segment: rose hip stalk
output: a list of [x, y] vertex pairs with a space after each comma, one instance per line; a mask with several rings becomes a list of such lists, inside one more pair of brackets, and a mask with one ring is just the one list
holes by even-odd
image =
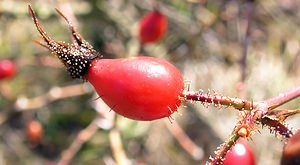
[[46, 43], [46, 45], [38, 42], [37, 43], [47, 48], [60, 59], [67, 69], [72, 78], [81, 78], [85, 79], [91, 83], [99, 95], [110, 108], [119, 114], [131, 119], [138, 120], [153, 120], [168, 117], [177, 110], [181, 103], [179, 97], [182, 93], [184, 84], [182, 75], [173, 65], [164, 60], [151, 57], [137, 57], [126, 59], [101, 59], [100, 53], [94, 50], [93, 47], [80, 36], [66, 17], [58, 10], [56, 11], [67, 21], [74, 40], [73, 44], [57, 42], [50, 38], [44, 31], [30, 5], [29, 7], [29, 11], [39, 32]]

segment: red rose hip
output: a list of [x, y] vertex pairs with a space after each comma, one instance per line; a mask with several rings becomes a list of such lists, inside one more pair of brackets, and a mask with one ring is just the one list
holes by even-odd
[[162, 38], [165, 33], [167, 29], [167, 19], [163, 14], [156, 10], [151, 12], [150, 12], [143, 16], [141, 20], [140, 19], [139, 30], [139, 38], [142, 43], [146, 43], [155, 42]]
[[131, 119], [138, 120], [153, 120], [168, 117], [180, 106], [181, 101], [179, 98], [182, 92], [184, 84], [182, 76], [178, 69], [168, 62], [161, 59], [150, 57], [143, 57], [143, 56], [125, 59], [101, 59], [99, 53], [94, 50], [92, 46], [88, 43], [77, 33], [72, 25], [64, 15], [59, 10], [58, 12], [68, 23], [75, 42], [71, 44], [68, 44], [57, 42], [50, 38], [43, 30], [30, 6], [29, 7], [29, 11], [37, 28], [47, 45], [40, 44], [47, 48], [57, 56], [66, 67], [72, 78], [83, 78], [87, 80], [92, 84], [99, 95], [110, 108], [119, 114]]
[[179, 71], [174, 66], [167, 62], [167, 61], [151, 57], [134, 57], [136, 58], [122, 59], [116, 59], [112, 60], [108, 59], [97, 59], [92, 62], [92, 67], [90, 67], [86, 78], [94, 87], [103, 100], [116, 112], [126, 117], [137, 120], [152, 120], [170, 116], [180, 105], [179, 95], [181, 94], [183, 86], [183, 79]]
[[0, 60], [0, 79], [4, 79], [13, 77], [15, 75], [16, 71], [16, 67], [15, 63], [10, 60], [4, 59], [6, 60]]
[[27, 123], [26, 124], [26, 134], [29, 141], [30, 142], [34, 144], [36, 144], [40, 143], [41, 140], [43, 135], [43, 130], [42, 126], [40, 122], [35, 120], [32, 120]]
[[246, 141], [240, 140], [231, 148], [231, 149], [226, 155], [224, 160], [223, 165], [239, 165], [243, 164], [244, 165], [255, 165], [255, 158], [253, 152], [251, 148], [247, 143]]
[[300, 164], [300, 131], [298, 131], [290, 138], [289, 138], [285, 146], [284, 147], [282, 154], [281, 161], [281, 165], [293, 165]]

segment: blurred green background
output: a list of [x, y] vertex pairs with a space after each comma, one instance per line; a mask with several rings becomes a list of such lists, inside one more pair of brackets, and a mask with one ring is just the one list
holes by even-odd
[[[135, 56], [142, 54], [166, 59], [178, 67], [186, 80], [190, 81], [192, 90], [213, 90], [225, 96], [242, 97], [259, 101], [278, 94], [299, 85], [300, 75], [300, 23], [299, 18], [300, 6], [299, 0], [265, 0], [255, 1], [254, 10], [249, 13], [250, 1], [202, 0], [163, 0], [159, 1], [135, 0], [88, 0], [39, 0], [33, 1], [11, 0], [0, 0], [0, 59], [10, 59], [17, 63], [17, 73], [15, 77], [0, 81], [0, 164], [57, 164], [64, 152], [78, 137], [78, 133], [94, 122], [99, 128], [80, 148], [70, 164], [116, 164], [116, 158], [111, 143], [112, 130], [116, 130], [120, 134], [124, 153], [131, 164], [162, 164], [166, 165], [203, 164], [213, 152], [230, 134], [238, 118], [238, 113], [232, 108], [217, 108], [213, 106], [205, 107], [199, 103], [188, 103], [180, 108], [179, 113], [175, 113], [173, 117], [191, 139], [199, 148], [199, 153], [193, 157], [184, 150], [168, 128], [173, 126], [168, 119], [146, 122], [136, 122], [117, 115], [115, 120], [110, 109], [100, 103], [89, 84], [80, 80], [72, 80], [59, 61], [44, 48], [31, 41], [41, 39], [28, 13], [28, 3], [32, 5], [47, 33], [56, 40], [71, 42], [71, 36], [66, 24], [54, 10], [58, 8], [70, 18], [80, 33], [106, 58], [119, 58]], [[141, 17], [146, 13], [152, 10], [154, 3], [158, 3], [160, 11], [168, 18], [168, 32], [161, 41], [152, 44], [141, 45], [138, 39], [138, 24]], [[249, 142], [255, 152], [257, 164], [279, 164], [283, 143], [266, 129], [255, 134]], [[32, 120], [40, 121], [43, 129], [43, 135], [40, 142], [33, 144], [26, 134], [26, 124]], [[248, 45], [246, 76], [245, 82], [241, 83], [242, 70], [239, 62], [245, 45]], [[290, 127], [300, 128], [299, 115], [286, 120]], [[250, 15], [252, 18], [248, 44], [243, 44]], [[284, 108], [300, 108], [299, 99], [286, 104]]]

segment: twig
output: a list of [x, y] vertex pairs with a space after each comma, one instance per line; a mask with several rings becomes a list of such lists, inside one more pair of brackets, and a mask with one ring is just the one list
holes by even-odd
[[292, 136], [293, 132], [285, 125], [281, 122], [289, 116], [294, 115], [299, 113], [300, 111], [299, 109], [293, 110], [272, 110], [279, 106], [300, 96], [300, 86], [289, 91], [261, 102], [257, 102], [249, 101], [243, 99], [226, 97], [215, 93], [214, 94], [199, 92], [192, 92], [188, 89], [184, 91], [181, 97], [186, 101], [199, 101], [204, 104], [211, 104], [227, 106], [231, 106], [241, 111], [247, 110], [251, 110], [236, 126], [230, 137], [228, 141], [220, 146], [214, 158], [210, 158], [211, 160], [210, 164], [213, 165], [222, 164], [223, 160], [227, 153], [234, 144], [240, 137], [244, 137], [251, 138], [251, 133], [257, 128], [256, 124], [260, 123], [263, 125], [268, 125], [271, 132], [284, 138], [288, 138]]
[[116, 163], [118, 165], [127, 165], [129, 164], [129, 160], [128, 160], [125, 152], [122, 145], [122, 141], [121, 138], [120, 133], [117, 128], [114, 128], [110, 130], [109, 135], [110, 145], [113, 153], [114, 159], [115, 157]]
[[109, 130], [109, 136], [110, 146], [112, 150], [112, 153], [116, 162], [117, 165], [125, 165], [129, 164], [129, 162], [123, 149], [122, 144], [122, 140], [119, 132], [115, 125], [115, 113], [107, 110], [110, 109], [103, 101], [93, 101], [95, 102], [91, 102], [92, 107], [98, 112], [99, 118], [97, 122], [98, 127], [105, 130]]
[[209, 158], [211, 159], [210, 165], [221, 165], [226, 155], [231, 148], [236, 142], [239, 138], [240, 136], [236, 134], [232, 134], [234, 135], [230, 137], [228, 141], [222, 144], [219, 148], [220, 148], [216, 154], [217, 155], [213, 158]]
[[268, 107], [269, 110], [275, 109], [277, 107], [298, 97], [300, 96], [300, 86], [296, 87], [296, 88], [291, 90], [284, 93], [282, 93], [277, 96], [271, 98], [265, 101], [265, 103]]
[[300, 96], [300, 86], [297, 87], [289, 91], [282, 93], [277, 96], [271, 97], [271, 98], [261, 102], [251, 101], [250, 101], [243, 99], [237, 98], [233, 98], [217, 94], [213, 94], [200, 92], [196, 92], [190, 91], [188, 90], [183, 92], [182, 96], [181, 96], [183, 100], [188, 101], [198, 101], [203, 103], [204, 104], [206, 103], [211, 104], [227, 106], [231, 106], [241, 111], [246, 110], [251, 110], [256, 109], [260, 111], [265, 112], [272, 110], [283, 104], [288, 102]]
[[97, 120], [99, 118], [96, 118], [84, 129], [80, 131], [77, 135], [77, 136], [70, 146], [69, 148], [62, 152], [61, 157], [61, 158], [57, 164], [58, 165], [68, 165], [80, 149], [82, 145], [86, 142], [96, 133], [98, 129]]
[[91, 90], [87, 85], [81, 84], [76, 84], [78, 85], [74, 85], [63, 87], [54, 87], [49, 90], [46, 94], [39, 96], [30, 99], [25, 97], [20, 97], [16, 100], [15, 105], [16, 110], [19, 111], [23, 111], [41, 108], [42, 107], [52, 102], [57, 100], [75, 96], [83, 95], [90, 92]]
[[246, 32], [242, 42], [242, 54], [241, 52], [242, 57], [240, 61], [241, 73], [241, 82], [244, 83], [246, 78], [247, 62], [248, 49], [250, 37], [252, 21], [253, 19], [253, 14], [255, 5], [254, 3], [256, 2], [252, 1], [250, 1], [246, 4], [247, 10], [246, 8], [247, 16], [247, 23]]
[[196, 144], [191, 140], [177, 123], [176, 121], [172, 121], [172, 124], [166, 120], [165, 119], [165, 124], [170, 132], [171, 132], [173, 136], [179, 143], [185, 151], [193, 157], [193, 159], [198, 160], [202, 160], [204, 155], [204, 153], [203, 149]]

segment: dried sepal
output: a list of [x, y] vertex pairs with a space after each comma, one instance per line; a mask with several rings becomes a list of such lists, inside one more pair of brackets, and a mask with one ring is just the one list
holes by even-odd
[[295, 115], [299, 113], [300, 113], [300, 109], [289, 110], [287, 109], [278, 109], [274, 110], [268, 111], [266, 115], [264, 115], [271, 119], [280, 121], [284, 121], [286, 119], [290, 116]]
[[83, 78], [87, 72], [88, 69], [92, 60], [101, 56], [100, 55], [97, 51], [96, 52], [93, 48], [88, 42], [84, 40], [81, 36], [75, 29], [70, 21], [57, 9], [57, 11], [66, 21], [67, 22], [72, 33], [73, 39], [74, 37], [74, 42], [70, 44], [71, 43], [58, 42], [54, 40], [48, 36], [39, 22], [36, 15], [31, 6], [31, 5], [28, 6], [29, 12], [35, 24], [37, 29], [41, 35], [41, 38], [44, 40], [45, 44], [35, 41], [35, 42], [44, 47], [48, 48], [51, 52], [52, 53], [57, 56], [66, 67], [72, 78]]

